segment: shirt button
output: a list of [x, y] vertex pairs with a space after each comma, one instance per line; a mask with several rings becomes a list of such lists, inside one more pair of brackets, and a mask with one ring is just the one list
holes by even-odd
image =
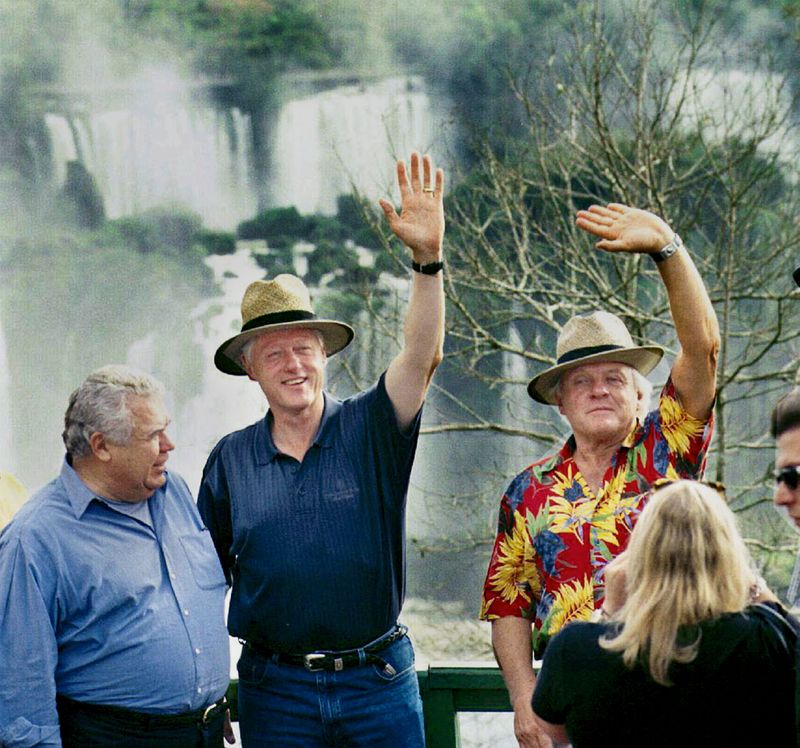
[[199, 648], [195, 648], [195, 654], [198, 655], [201, 653], [201, 649]]
[[197, 688], [197, 692], [198, 694], [202, 693], [202, 688], [200, 687]]
[[177, 575], [173, 572], [170, 573], [170, 577], [173, 581], [174, 580], [177, 578]]
[[184, 609], [183, 612], [184, 616], [188, 616], [189, 615], [189, 611], [188, 609]]

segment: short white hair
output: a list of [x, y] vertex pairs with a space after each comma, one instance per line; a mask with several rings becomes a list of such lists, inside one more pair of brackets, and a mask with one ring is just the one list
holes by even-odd
[[113, 444], [126, 445], [133, 434], [134, 426], [128, 400], [133, 397], [164, 397], [164, 387], [160, 382], [147, 374], [125, 365], [107, 365], [91, 373], [71, 395], [65, 415], [65, 426], [62, 436], [68, 454], [74, 457], [84, 457], [90, 455], [92, 451], [90, 439], [93, 433], [101, 433]]

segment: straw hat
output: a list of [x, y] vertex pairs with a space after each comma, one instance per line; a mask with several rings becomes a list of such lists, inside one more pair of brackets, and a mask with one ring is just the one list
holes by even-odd
[[217, 349], [214, 360], [216, 367], [223, 372], [232, 375], [246, 375], [239, 362], [242, 349], [249, 340], [267, 331], [299, 327], [317, 330], [322, 334], [326, 353], [330, 356], [343, 349], [350, 343], [354, 335], [353, 329], [345, 323], [317, 318], [312, 308], [308, 289], [300, 278], [289, 274], [282, 274], [269, 281], [258, 280], [250, 284], [244, 294], [241, 306], [242, 324], [241, 332], [226, 341]]
[[629, 332], [620, 318], [608, 312], [598, 311], [584, 316], [574, 316], [565, 325], [557, 338], [557, 363], [533, 378], [528, 385], [528, 393], [534, 400], [546, 404], [555, 405], [555, 389], [560, 378], [565, 372], [584, 364], [607, 361], [629, 364], [645, 376], [658, 364], [665, 351], [659, 346], [635, 346]]

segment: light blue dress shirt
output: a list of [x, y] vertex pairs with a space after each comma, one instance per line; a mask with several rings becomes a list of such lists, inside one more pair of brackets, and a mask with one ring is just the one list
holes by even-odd
[[224, 620], [225, 581], [211, 540], [184, 481], [176, 473], [148, 500], [150, 515], [131, 516], [96, 498], [65, 460], [60, 476], [32, 497], [0, 535], [0, 747], [60, 746], [55, 693], [83, 702], [108, 705], [157, 714], [181, 713], [210, 705], [223, 695], [229, 683], [229, 642]]

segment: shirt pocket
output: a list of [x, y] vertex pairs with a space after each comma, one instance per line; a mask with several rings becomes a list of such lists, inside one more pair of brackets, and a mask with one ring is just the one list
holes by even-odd
[[208, 530], [204, 529], [196, 533], [187, 535], [181, 535], [179, 538], [196, 582], [201, 589], [213, 589], [217, 587], [225, 586], [226, 582]]

